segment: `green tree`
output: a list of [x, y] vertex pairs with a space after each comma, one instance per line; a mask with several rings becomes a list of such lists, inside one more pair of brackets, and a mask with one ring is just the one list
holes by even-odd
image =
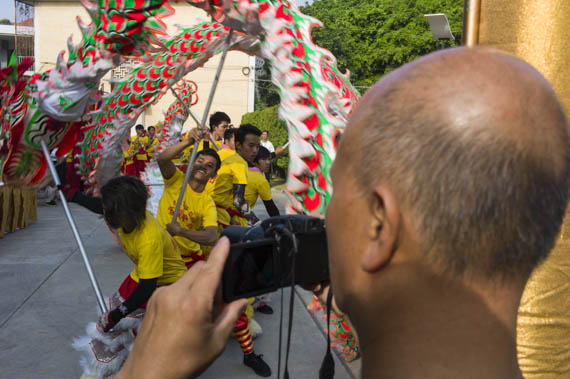
[[352, 83], [362, 91], [373, 84], [383, 75], [406, 63], [440, 48], [439, 42], [434, 40], [424, 14], [437, 13], [446, 13], [456, 40], [447, 44], [454, 47], [461, 39], [463, 8], [463, 0], [315, 0], [312, 4], [301, 8], [304, 13], [322, 21], [325, 27], [313, 29], [312, 36], [315, 44], [328, 49], [336, 56], [340, 70], [350, 70]]
[[0, 19], [0, 25], [10, 25], [13, 23], [8, 19], [3, 18], [5, 19]]
[[[351, 71], [351, 81], [362, 93], [384, 75], [404, 64], [440, 48], [440, 43], [434, 40], [424, 14], [445, 13], [448, 19], [456, 41], [447, 42], [447, 46], [456, 46], [461, 40], [463, 9], [463, 0], [315, 0], [312, 4], [301, 8], [302, 12], [322, 21], [325, 26], [313, 29], [312, 34], [313, 41], [319, 46], [330, 50], [337, 58], [339, 69]], [[277, 146], [286, 142], [287, 134], [284, 124], [277, 119], [277, 115], [279, 99], [276, 88], [269, 82], [270, 76], [266, 63], [258, 76], [256, 96], [256, 111], [243, 116], [242, 123], [251, 123], [270, 132], [272, 142]], [[279, 158], [279, 167], [286, 168], [288, 162], [286, 158]]]

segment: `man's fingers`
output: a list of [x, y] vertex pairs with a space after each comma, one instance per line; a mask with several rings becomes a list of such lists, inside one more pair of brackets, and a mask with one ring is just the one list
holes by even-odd
[[211, 252], [207, 262], [202, 269], [203, 274], [198, 276], [194, 284], [197, 290], [204, 294], [206, 298], [213, 302], [213, 299], [217, 288], [220, 282], [224, 266], [229, 253], [230, 245], [229, 241], [226, 237], [222, 237], [215, 246]]
[[193, 285], [201, 269], [205, 265], [205, 261], [199, 261], [194, 264], [187, 272], [174, 283], [173, 282], [172, 286], [181, 286], [186, 290], [190, 289]]
[[219, 269], [220, 276], [226, 261], [229, 254], [230, 246], [230, 242], [228, 238], [224, 236], [220, 238], [210, 254], [207, 264], [212, 267], [212, 268]]
[[225, 306], [214, 322], [215, 328], [215, 333], [216, 337], [221, 338], [223, 343], [226, 343], [235, 327], [237, 320], [239, 316], [244, 310], [248, 303], [248, 299], [239, 299]]

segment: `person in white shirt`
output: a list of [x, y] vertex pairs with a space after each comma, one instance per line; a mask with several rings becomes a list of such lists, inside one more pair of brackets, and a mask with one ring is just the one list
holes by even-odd
[[[276, 149], [275, 149], [273, 144], [268, 140], [269, 133], [267, 130], [263, 130], [261, 136], [260, 145], [264, 147], [269, 151], [271, 155], [271, 159], [276, 158], [280, 156], [284, 153], [287, 146], [288, 145], [281, 146]], [[272, 171], [270, 165], [270, 169], [269, 172], [265, 173], [265, 175], [268, 181], [271, 182]]]
[[261, 136], [261, 142], [260, 140], [261, 146], [262, 146], [269, 150], [270, 153], [275, 153], [275, 149], [272, 143], [268, 140], [269, 133], [267, 130], [263, 130]]

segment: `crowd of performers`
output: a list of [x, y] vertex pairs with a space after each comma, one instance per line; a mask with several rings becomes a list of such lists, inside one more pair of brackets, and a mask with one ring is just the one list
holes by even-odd
[[[156, 288], [173, 283], [197, 262], [206, 260], [211, 248], [217, 241], [222, 231], [230, 226], [249, 226], [259, 221], [252, 210], [260, 196], [269, 215], [276, 216], [280, 213], [272, 199], [270, 185], [265, 175], [269, 173], [271, 160], [276, 155], [260, 145], [261, 130], [250, 124], [244, 124], [237, 128], [230, 127], [230, 118], [224, 112], [217, 112], [211, 116], [209, 134], [196, 127], [183, 135], [180, 141], [157, 154], [157, 140], [154, 126], [145, 130], [142, 125], [136, 127], [136, 133], [124, 154], [123, 175], [108, 181], [100, 190], [101, 198], [86, 196], [79, 188], [71, 189], [76, 183], [68, 183], [66, 191], [69, 199], [86, 206], [96, 213], [102, 213], [109, 227], [116, 230], [122, 247], [134, 264], [133, 270], [125, 279], [116, 293], [109, 301], [109, 311], [101, 316], [96, 326], [98, 332], [106, 334], [120, 333], [128, 329], [136, 331], [142, 319], [147, 302]], [[266, 377], [271, 376], [271, 369], [254, 350], [251, 327], [258, 334], [261, 327], [252, 319], [254, 309], [269, 314], [274, 312], [264, 299], [250, 299], [250, 304], [238, 319], [233, 333], [244, 353], [243, 362], [259, 376]], [[149, 190], [139, 178], [146, 164], [153, 156], [157, 161], [164, 183], [164, 190], [160, 200], [156, 219], [147, 209]], [[177, 220], [172, 223], [176, 205], [184, 181], [184, 170], [192, 170]], [[106, 347], [101, 344], [91, 343], [90, 348], [99, 361], [101, 357], [114, 358], [116, 351], [105, 351]], [[200, 143], [193, 167], [183, 167], [195, 143]], [[97, 371], [84, 366], [85, 376], [97, 375]], [[218, 151], [209, 147], [209, 138], [217, 142]]]

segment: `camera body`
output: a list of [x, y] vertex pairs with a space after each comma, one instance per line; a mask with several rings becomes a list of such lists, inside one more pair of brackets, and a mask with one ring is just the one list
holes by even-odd
[[247, 228], [231, 227], [221, 233], [230, 239], [231, 245], [230, 252], [224, 268], [222, 283], [224, 301], [229, 302], [236, 299], [256, 296], [274, 291], [280, 288], [294, 284], [307, 285], [318, 283], [329, 279], [328, 253], [324, 220], [306, 215], [287, 215], [269, 218], [258, 226]]

